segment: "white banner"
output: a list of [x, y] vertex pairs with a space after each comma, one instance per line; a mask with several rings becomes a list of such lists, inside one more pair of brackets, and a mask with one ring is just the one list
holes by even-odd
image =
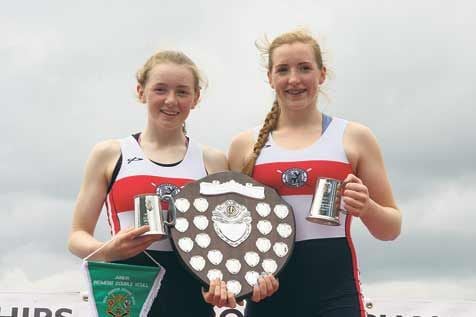
[[476, 316], [476, 301], [443, 301], [421, 300], [402, 300], [378, 299], [366, 300], [366, 308], [368, 317], [469, 317]]
[[[49, 293], [17, 292], [0, 291], [0, 317], [90, 317], [89, 304], [86, 300], [88, 296], [78, 292], [65, 293], [67, 292]], [[366, 301], [366, 306], [368, 317], [469, 317], [476, 316], [476, 301], [438, 301], [373, 299]], [[243, 306], [236, 309], [232, 309], [226, 308], [216, 309], [217, 317], [243, 317]], [[194, 316], [192, 311], [190, 316]]]
[[0, 291], [0, 317], [85, 317], [89, 317], [89, 304], [83, 300], [80, 292], [58, 292], [52, 293], [30, 292], [16, 292]]

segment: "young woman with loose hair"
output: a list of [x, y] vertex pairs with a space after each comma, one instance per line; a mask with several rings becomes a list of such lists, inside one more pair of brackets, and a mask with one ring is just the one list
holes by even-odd
[[[185, 133], [185, 121], [198, 102], [203, 81], [193, 61], [183, 53], [175, 51], [160, 51], [149, 58], [145, 64], [137, 73], [137, 94], [139, 101], [147, 106], [147, 118], [145, 127], [142, 131], [118, 140], [107, 140], [95, 145], [86, 164], [84, 179], [77, 198], [69, 241], [69, 249], [76, 255], [83, 258], [102, 247], [91, 259], [140, 265], [156, 265], [142, 252], [145, 250], [166, 269], [159, 292], [148, 316], [214, 316], [213, 305], [233, 307], [236, 303], [233, 295], [227, 292], [224, 283], [217, 280], [211, 282], [209, 291], [202, 293], [200, 283], [179, 263], [178, 255], [174, 254], [170, 240], [157, 235], [141, 235], [148, 231], [148, 226], [134, 228], [134, 196], [140, 194], [175, 194], [184, 185], [212, 173], [228, 170], [228, 164], [224, 153], [199, 144]], [[93, 237], [95, 228], [104, 203], [107, 209], [108, 222], [115, 239], [107, 245]]]
[[[275, 294], [259, 303], [249, 301], [246, 311], [247, 317], [264, 316], [299, 316], [344, 317], [365, 316], [356, 257], [350, 234], [350, 227], [352, 218], [359, 218], [375, 238], [382, 240], [393, 240], [400, 234], [401, 214], [394, 199], [378, 144], [370, 129], [360, 124], [324, 114], [318, 109], [318, 98], [321, 86], [325, 82], [327, 71], [318, 42], [307, 31], [299, 30], [282, 34], [274, 39], [264, 50], [268, 58], [267, 73], [270, 86], [275, 92], [276, 98], [262, 126], [241, 133], [233, 139], [228, 156], [231, 169], [245, 173], [265, 184], [274, 187], [283, 198], [293, 206], [296, 223], [296, 241], [294, 251], [288, 264], [279, 277], [279, 288]], [[332, 226], [307, 221], [317, 180], [322, 177], [340, 180], [344, 185], [342, 197], [347, 214], [341, 216], [340, 225]]]

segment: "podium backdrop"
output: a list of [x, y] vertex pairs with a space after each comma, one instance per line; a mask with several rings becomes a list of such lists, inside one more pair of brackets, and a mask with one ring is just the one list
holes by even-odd
[[[89, 317], [89, 304], [86, 300], [88, 294], [77, 292], [60, 292], [52, 293], [30, 292], [26, 291], [22, 292], [0, 291], [0, 317]], [[442, 301], [420, 300], [397, 300], [378, 298], [366, 300], [368, 317], [461, 317], [476, 316], [476, 301]], [[226, 308], [216, 309], [217, 317], [243, 317], [243, 307], [236, 309], [232, 309]], [[194, 316], [192, 311], [190, 316]]]

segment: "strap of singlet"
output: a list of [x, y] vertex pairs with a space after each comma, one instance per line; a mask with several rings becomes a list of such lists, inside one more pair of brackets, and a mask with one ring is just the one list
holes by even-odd
[[322, 133], [320, 134], [323, 134], [326, 130], [332, 121], [333, 118], [332, 117], [327, 115], [324, 113], [322, 113]]

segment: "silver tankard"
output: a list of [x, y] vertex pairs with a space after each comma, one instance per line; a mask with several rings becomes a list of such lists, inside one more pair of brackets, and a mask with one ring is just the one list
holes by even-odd
[[168, 235], [168, 226], [175, 226], [176, 212], [174, 200], [171, 195], [165, 195], [161, 198], [169, 202], [169, 212], [167, 212], [166, 220], [161, 207], [161, 200], [157, 194], [142, 194], [134, 196], [135, 218], [135, 227], [139, 227], [145, 225], [149, 225], [150, 230], [144, 234], [153, 234]]
[[327, 225], [331, 225], [336, 226], [340, 225], [340, 213], [346, 211], [341, 208], [341, 199], [343, 182], [336, 179], [328, 178], [319, 178], [317, 182], [310, 211], [306, 219], [311, 222]]

